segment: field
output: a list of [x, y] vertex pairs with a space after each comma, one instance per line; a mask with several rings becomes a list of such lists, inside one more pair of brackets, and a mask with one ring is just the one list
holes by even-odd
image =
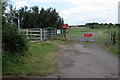
[[68, 31], [68, 37], [71, 38], [76, 38], [83, 35], [85, 33], [92, 32], [94, 32], [89, 29], [82, 27], [83, 28], [77, 27], [71, 27]]
[[95, 32], [99, 31], [108, 30], [104, 28], [100, 29], [92, 29], [84, 27], [70, 27], [72, 28], [68, 29], [68, 36], [73, 37], [78, 37], [83, 35], [83, 34]]

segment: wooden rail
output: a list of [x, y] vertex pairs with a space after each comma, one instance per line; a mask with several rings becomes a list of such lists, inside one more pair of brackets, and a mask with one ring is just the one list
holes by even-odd
[[47, 39], [47, 29], [35, 28], [25, 28], [27, 29], [23, 28], [22, 27], [21, 32], [25, 33], [25, 34], [29, 40], [33, 42], [42, 41], [43, 39]]
[[[58, 33], [57, 35], [57, 29], [55, 28], [43, 28], [45, 29], [39, 28], [22, 28], [21, 31], [22, 32], [25, 34], [30, 41], [31, 42], [36, 42], [46, 40], [56, 39], [54, 40], [59, 39], [61, 40], [64, 39], [64, 34], [62, 33]], [[60, 29], [59, 28], [59, 30], [60, 30]]]

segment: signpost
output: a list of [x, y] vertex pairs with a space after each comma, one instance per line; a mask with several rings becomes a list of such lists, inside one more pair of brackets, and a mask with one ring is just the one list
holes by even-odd
[[92, 37], [92, 34], [84, 34], [84, 37], [87, 37], [87, 43], [88, 41], [88, 37]]
[[57, 30], [57, 34], [60, 34], [61, 33], [59, 29]]
[[66, 41], [67, 39], [67, 31], [66, 31], [69, 27], [68, 28], [68, 24], [62, 24], [62, 29], [64, 29], [64, 37]]
[[68, 24], [62, 24], [62, 28], [64, 29], [68, 29]]
[[92, 34], [84, 34], [84, 37], [92, 37]]

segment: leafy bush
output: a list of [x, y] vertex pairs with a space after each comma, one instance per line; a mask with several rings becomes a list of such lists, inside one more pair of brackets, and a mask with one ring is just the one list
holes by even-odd
[[17, 27], [14, 25], [9, 23], [5, 23], [4, 25], [3, 23], [2, 34], [2, 44], [3, 54], [3, 58], [4, 60], [7, 56], [7, 59], [9, 56], [9, 59], [11, 55], [11, 58], [14, 57], [14, 59], [20, 58], [21, 56], [25, 56], [26, 55], [25, 52], [26, 51], [28, 50], [28, 42], [26, 38], [23, 34], [18, 32]]

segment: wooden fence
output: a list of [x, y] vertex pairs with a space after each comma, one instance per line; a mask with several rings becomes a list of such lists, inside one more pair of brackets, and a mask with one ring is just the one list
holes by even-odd
[[23, 28], [22, 27], [21, 32], [23, 32], [31, 42], [36, 42], [45, 40], [56, 39], [54, 40], [59, 39], [63, 39], [63, 35], [64, 36], [61, 32], [61, 34], [59, 33], [58, 35], [57, 30], [56, 28], [42, 28], [44, 29], [40, 28]]

